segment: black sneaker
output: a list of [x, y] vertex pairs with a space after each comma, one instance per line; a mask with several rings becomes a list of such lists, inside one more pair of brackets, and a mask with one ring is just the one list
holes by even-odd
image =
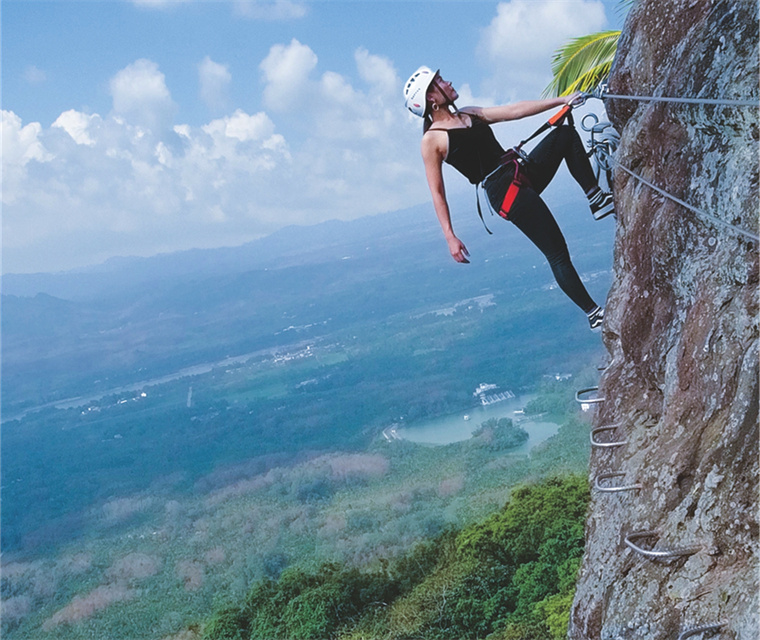
[[587, 314], [589, 322], [590, 329], [595, 332], [600, 331], [603, 323], [604, 315], [604, 308], [597, 306], [596, 308]]
[[589, 197], [589, 203], [592, 214], [595, 220], [599, 220], [611, 214], [615, 214], [613, 195], [609, 193], [599, 190]]

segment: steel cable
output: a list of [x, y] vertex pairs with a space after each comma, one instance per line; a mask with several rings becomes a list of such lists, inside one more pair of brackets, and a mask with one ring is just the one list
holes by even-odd
[[717, 105], [744, 107], [753, 107], [760, 108], [760, 98], [735, 100], [729, 99], [692, 98], [688, 97], [637, 96], [625, 94], [612, 94], [607, 92], [607, 84], [602, 84], [595, 91], [586, 95], [602, 100], [609, 98], [639, 101], [662, 102], [692, 104]]
[[760, 236], [729, 223], [703, 210], [698, 208], [671, 194], [634, 172], [614, 158], [605, 146], [599, 145], [594, 149], [594, 153], [599, 154], [606, 161], [610, 161], [625, 172], [661, 195], [675, 202], [698, 215], [708, 219], [717, 225], [731, 230], [747, 237], [756, 243], [760, 242]]
[[641, 101], [662, 102], [693, 104], [718, 105], [733, 106], [760, 107], [760, 99], [750, 100], [705, 99], [693, 98], [659, 97], [647, 96], [637, 96], [603, 93], [600, 99], [621, 99]]

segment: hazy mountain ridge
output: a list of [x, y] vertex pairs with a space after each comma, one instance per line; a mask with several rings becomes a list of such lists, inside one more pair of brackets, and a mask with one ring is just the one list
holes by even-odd
[[[473, 255], [473, 264], [464, 266], [452, 262], [428, 206], [349, 222], [328, 222], [312, 227], [284, 229], [273, 236], [241, 247], [187, 252], [142, 259], [117, 259], [86, 272], [3, 277], [3, 402], [7, 409], [78, 395], [78, 386], [107, 378], [112, 386], [169, 373], [190, 365], [291, 342], [293, 334], [282, 333], [290, 327], [299, 327], [302, 337], [314, 336], [328, 322], [330, 331], [406, 311], [435, 308], [488, 292], [517, 297], [540, 282], [552, 284], [551, 274], [538, 250], [505, 223], [489, 238], [475, 215], [462, 215], [459, 225]], [[575, 221], [574, 213], [567, 218], [573, 235], [568, 238], [580, 270], [599, 270], [599, 244], [609, 247], [610, 225], [593, 225], [589, 219]], [[469, 198], [463, 207], [473, 208]]]
[[60, 297], [81, 300], [110, 295], [149, 283], [153, 285], [185, 278], [201, 278], [260, 270], [323, 263], [341, 259], [349, 253], [355, 253], [361, 244], [376, 244], [378, 239], [415, 233], [421, 241], [425, 235], [433, 236], [435, 220], [430, 218], [430, 207], [422, 205], [402, 211], [365, 217], [351, 222], [333, 220], [309, 226], [288, 226], [265, 237], [234, 247], [224, 247], [213, 249], [193, 249], [148, 257], [115, 257], [97, 265], [58, 273], [6, 274], [2, 276], [2, 289], [4, 294], [29, 297], [41, 292]]

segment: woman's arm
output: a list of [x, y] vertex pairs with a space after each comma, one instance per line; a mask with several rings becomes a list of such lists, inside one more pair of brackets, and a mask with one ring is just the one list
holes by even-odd
[[465, 113], [470, 113], [479, 117], [489, 123], [495, 123], [519, 119], [538, 114], [551, 109], [569, 104], [576, 100], [581, 94], [577, 93], [570, 96], [551, 98], [541, 100], [523, 101], [501, 106], [491, 107], [468, 107], [462, 110]]
[[428, 184], [431, 192], [434, 208], [452, 256], [455, 261], [462, 263], [469, 263], [469, 254], [465, 246], [454, 233], [448, 203], [446, 197], [442, 171], [442, 164], [447, 152], [447, 135], [445, 131], [430, 131], [423, 136], [422, 145], [422, 153]]

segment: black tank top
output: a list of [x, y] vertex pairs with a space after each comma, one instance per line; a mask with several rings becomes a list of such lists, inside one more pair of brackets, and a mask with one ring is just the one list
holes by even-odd
[[495, 137], [489, 125], [477, 116], [470, 115], [472, 126], [465, 128], [447, 129], [449, 141], [448, 152], [445, 162], [451, 165], [466, 177], [473, 184], [478, 184], [490, 173], [498, 167], [504, 150]]

